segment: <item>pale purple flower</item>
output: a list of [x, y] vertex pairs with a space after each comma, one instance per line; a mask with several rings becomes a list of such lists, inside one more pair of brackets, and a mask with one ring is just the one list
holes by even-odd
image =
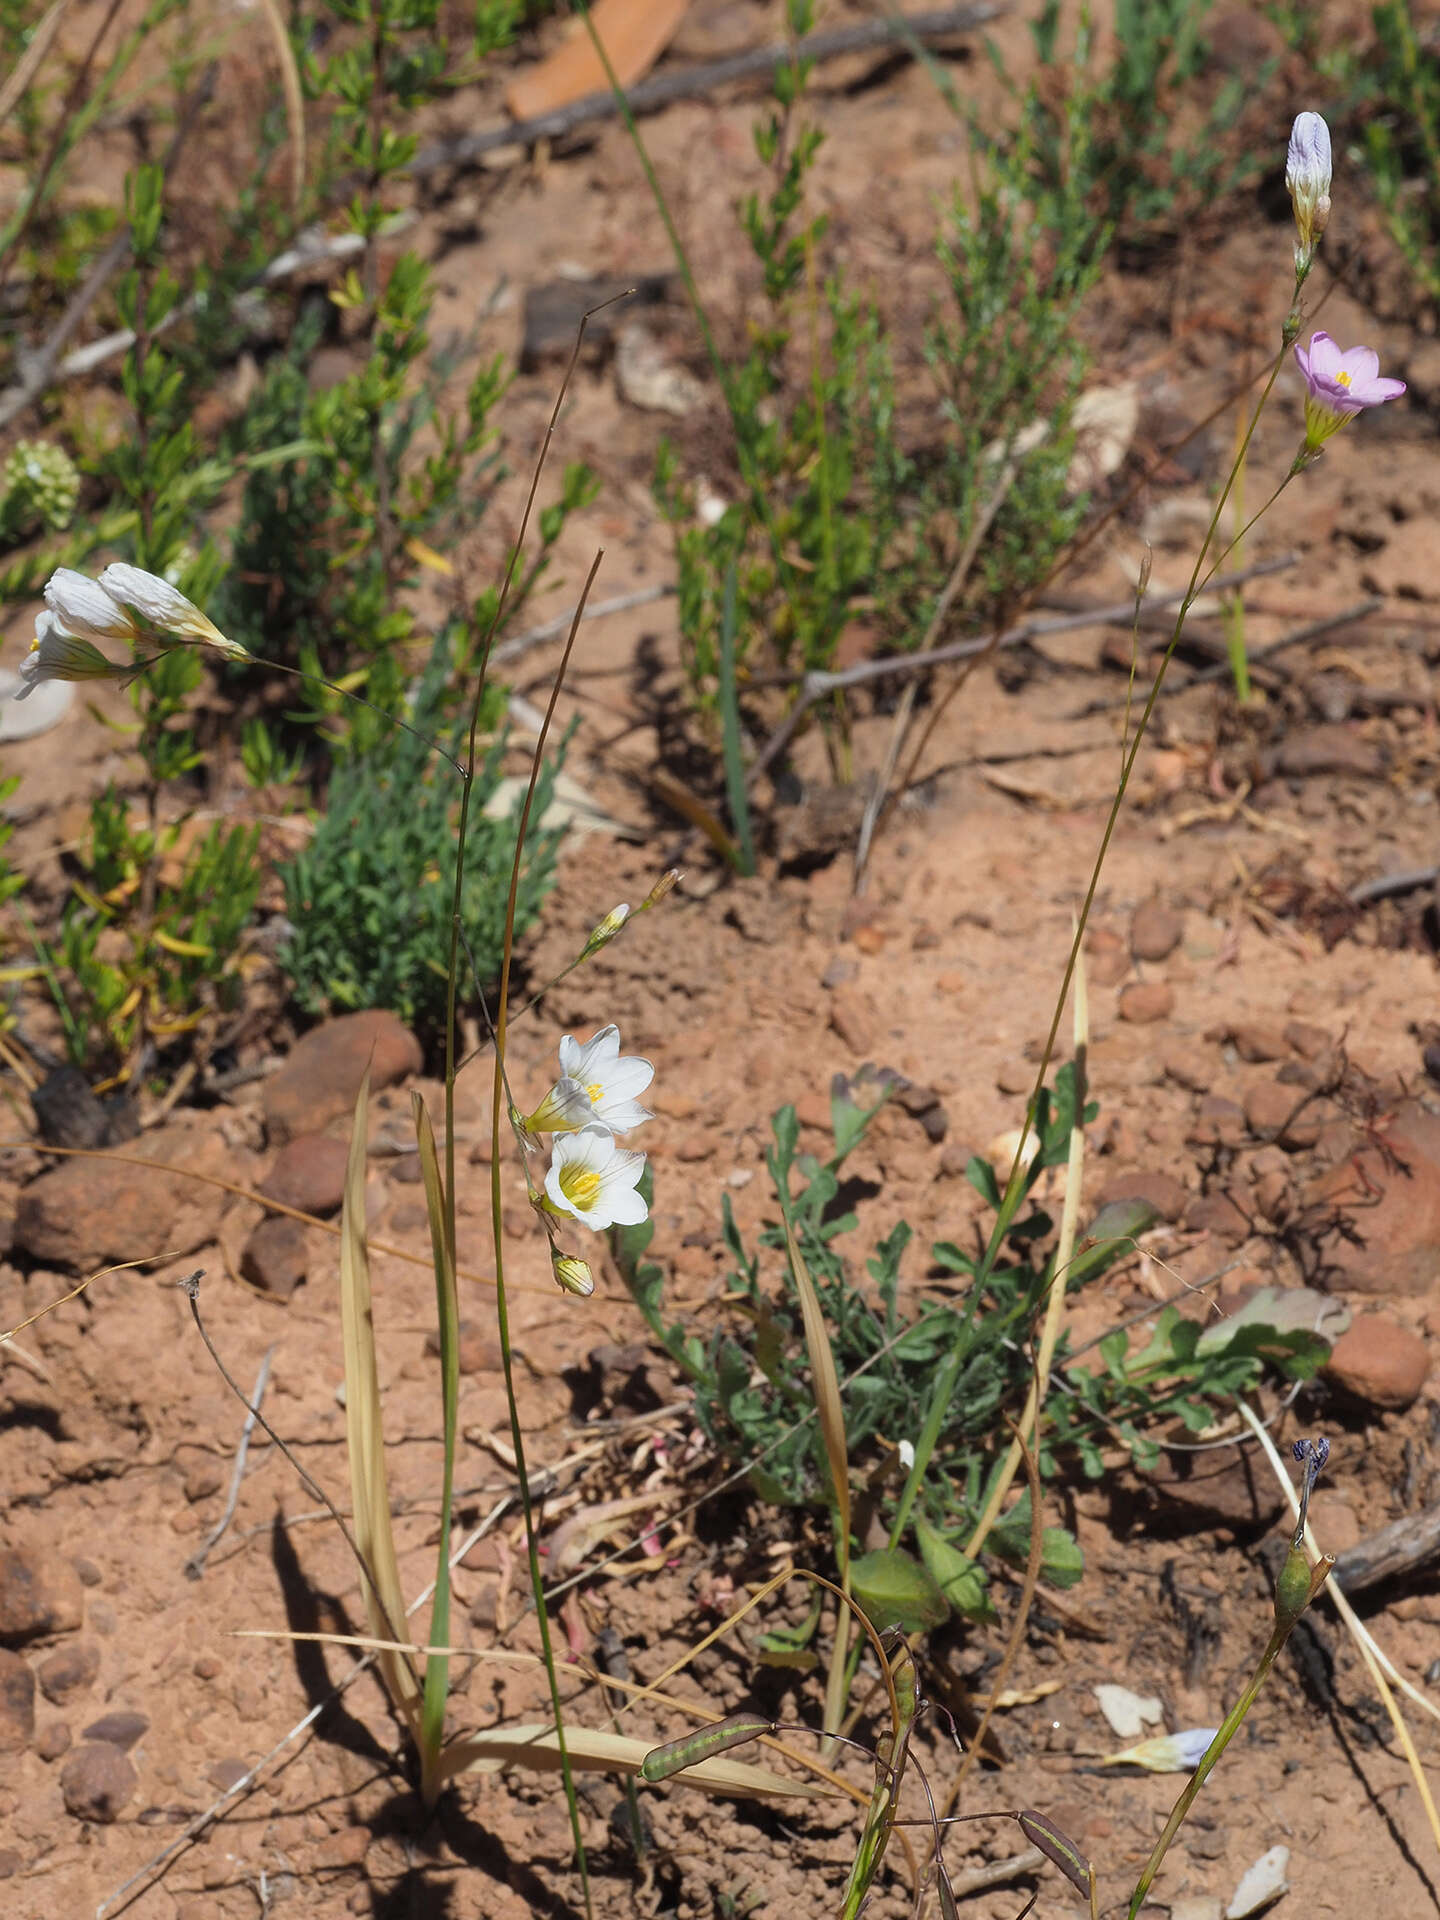
[[1319, 330], [1312, 335], [1308, 351], [1296, 345], [1296, 359], [1306, 383], [1306, 451], [1314, 452], [1355, 414], [1403, 395], [1406, 383], [1379, 375], [1379, 358], [1372, 348], [1361, 346], [1343, 351], [1329, 334]]
[[1296, 250], [1296, 270], [1303, 278], [1329, 217], [1332, 168], [1331, 140], [1327, 124], [1319, 114], [1307, 111], [1298, 115], [1293, 124], [1287, 156], [1286, 185], [1292, 200], [1299, 240]]

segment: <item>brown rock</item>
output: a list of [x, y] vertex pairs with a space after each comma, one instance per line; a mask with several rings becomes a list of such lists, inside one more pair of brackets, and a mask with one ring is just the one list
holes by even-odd
[[241, 1254], [240, 1269], [242, 1276], [255, 1287], [282, 1300], [288, 1299], [305, 1279], [308, 1265], [308, 1238], [303, 1223], [285, 1216], [272, 1216], [260, 1221], [251, 1233]]
[[1085, 944], [1087, 974], [1093, 984], [1106, 986], [1118, 984], [1130, 970], [1130, 957], [1126, 942], [1118, 933], [1110, 929], [1098, 928], [1087, 933]]
[[1098, 1196], [1097, 1209], [1115, 1202], [1138, 1199], [1148, 1203], [1160, 1219], [1172, 1223], [1178, 1222], [1185, 1214], [1192, 1198], [1188, 1190], [1174, 1177], [1165, 1173], [1142, 1171], [1119, 1176], [1108, 1182]]
[[1166, 1042], [1159, 1052], [1160, 1065], [1165, 1076], [1188, 1090], [1204, 1093], [1213, 1085], [1216, 1069], [1214, 1060], [1198, 1048], [1179, 1042]]
[[138, 1777], [131, 1762], [112, 1745], [98, 1743], [79, 1746], [70, 1756], [61, 1771], [60, 1784], [66, 1808], [76, 1819], [105, 1824], [112, 1823], [134, 1795]]
[[129, 1752], [151, 1726], [147, 1715], [135, 1710], [116, 1709], [105, 1714], [83, 1730], [83, 1739], [109, 1744], [122, 1752]]
[[1244, 1109], [1247, 1126], [1256, 1137], [1266, 1140], [1274, 1139], [1287, 1148], [1294, 1149], [1313, 1145], [1319, 1136], [1323, 1115], [1317, 1103], [1303, 1100], [1303, 1092], [1275, 1081], [1263, 1081], [1250, 1088], [1245, 1096]]
[[875, 1013], [867, 996], [854, 987], [843, 987], [836, 990], [832, 998], [829, 1013], [830, 1026], [853, 1056], [859, 1057], [873, 1051], [876, 1025]]
[[72, 1564], [58, 1555], [23, 1547], [0, 1551], [0, 1645], [17, 1646], [42, 1635], [73, 1631], [82, 1623], [81, 1585]]
[[1385, 1151], [1364, 1141], [1351, 1156], [1316, 1179], [1306, 1199], [1330, 1216], [1315, 1237], [1329, 1279], [1337, 1286], [1364, 1294], [1425, 1295], [1440, 1281], [1440, 1120], [1415, 1104], [1405, 1103], [1382, 1129]]
[[1263, 1173], [1257, 1178], [1253, 1189], [1256, 1208], [1268, 1222], [1278, 1223], [1290, 1212], [1291, 1186], [1287, 1173], [1279, 1170], [1272, 1170]]
[[300, 1135], [284, 1145], [271, 1171], [258, 1190], [262, 1194], [286, 1206], [323, 1217], [336, 1213], [342, 1205], [348, 1157], [347, 1145], [326, 1135]]
[[1184, 931], [1182, 916], [1152, 900], [1140, 904], [1133, 915], [1130, 936], [1130, 951], [1136, 960], [1157, 962], [1166, 959], [1180, 944]]
[[98, 1674], [100, 1663], [100, 1650], [92, 1641], [75, 1640], [67, 1643], [43, 1660], [38, 1669], [39, 1684], [46, 1698], [54, 1704], [64, 1704], [90, 1688]]
[[0, 1848], [0, 1880], [13, 1877], [20, 1872], [24, 1864], [23, 1857], [12, 1848]]
[[863, 954], [872, 955], [880, 953], [887, 944], [888, 936], [884, 929], [871, 923], [866, 923], [855, 928], [851, 936], [852, 942]]
[[808, 1090], [800, 1095], [795, 1103], [797, 1116], [801, 1126], [829, 1134], [831, 1129], [831, 1107], [829, 1097], [814, 1090]]
[[72, 1746], [72, 1732], [67, 1722], [57, 1721], [49, 1724], [40, 1730], [35, 1739], [34, 1747], [38, 1757], [46, 1763], [52, 1763], [64, 1755]]
[[1277, 760], [1278, 771], [1289, 777], [1307, 777], [1324, 774], [1348, 775], [1365, 778], [1378, 777], [1385, 768], [1379, 750], [1347, 724], [1325, 724], [1300, 730], [1290, 735], [1281, 745]]
[[1292, 1020], [1284, 1028], [1284, 1038], [1289, 1047], [1307, 1061], [1316, 1061], [1329, 1051], [1332, 1043], [1329, 1033], [1323, 1028], [1302, 1021]]
[[35, 1677], [27, 1661], [18, 1653], [0, 1648], [0, 1752], [22, 1752], [33, 1738], [35, 1729]]
[[337, 1017], [310, 1031], [295, 1045], [282, 1068], [265, 1084], [264, 1109], [268, 1137], [277, 1144], [322, 1131], [326, 1124], [351, 1113], [368, 1066], [372, 1091], [393, 1085], [419, 1072], [423, 1063], [419, 1042], [393, 1013], [381, 1009]]
[[1196, 1145], [1240, 1146], [1245, 1140], [1245, 1117], [1240, 1105], [1224, 1096], [1211, 1094], [1202, 1099], [1187, 1136], [1188, 1143]]
[[1264, 1063], [1287, 1058], [1289, 1049], [1285, 1036], [1278, 1027], [1258, 1023], [1233, 1026], [1228, 1037], [1242, 1060], [1251, 1063]]
[[1207, 1231], [1222, 1241], [1238, 1245], [1249, 1237], [1253, 1229], [1251, 1216], [1244, 1204], [1231, 1191], [1216, 1191], [1198, 1198], [1189, 1207], [1185, 1223], [1191, 1231]]
[[1429, 1371], [1430, 1357], [1425, 1339], [1383, 1314], [1359, 1314], [1336, 1342], [1323, 1370], [1332, 1381], [1359, 1400], [1376, 1407], [1400, 1410], [1412, 1405], [1422, 1390]]
[[207, 1770], [207, 1778], [222, 1793], [227, 1793], [244, 1779], [250, 1770], [250, 1764], [241, 1759], [232, 1757], [219, 1759]]
[[[470, 1375], [482, 1372], [500, 1372], [503, 1364], [499, 1343], [484, 1331], [480, 1324], [462, 1318], [459, 1327], [459, 1370], [462, 1375]], [[433, 1357], [439, 1355], [440, 1343], [438, 1331], [432, 1329], [426, 1336], [426, 1352]]]
[[126, 1156], [153, 1164], [153, 1171], [104, 1157], [70, 1160], [32, 1182], [22, 1193], [15, 1222], [15, 1243], [49, 1266], [80, 1272], [134, 1256], [138, 1248], [161, 1246], [176, 1256], [192, 1252], [212, 1237], [225, 1196], [184, 1176], [194, 1172], [234, 1178], [233, 1156], [218, 1133], [186, 1121], [171, 1123], [125, 1145]]
[[1118, 1008], [1121, 1019], [1138, 1024], [1151, 1024], [1168, 1018], [1173, 1011], [1174, 995], [1170, 986], [1163, 981], [1134, 982], [1121, 991]]

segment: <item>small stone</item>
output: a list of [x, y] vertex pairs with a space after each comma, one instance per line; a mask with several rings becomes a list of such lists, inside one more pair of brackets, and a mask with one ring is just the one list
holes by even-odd
[[207, 1772], [207, 1779], [222, 1793], [227, 1793], [241, 1781], [250, 1771], [249, 1763], [237, 1758], [223, 1758], [214, 1762]]
[[58, 1705], [66, 1703], [90, 1687], [98, 1674], [100, 1663], [100, 1650], [92, 1641], [76, 1640], [66, 1644], [44, 1659], [38, 1669], [39, 1684], [47, 1700]]
[[324, 1135], [307, 1134], [291, 1139], [281, 1150], [272, 1169], [257, 1191], [285, 1206], [322, 1217], [333, 1215], [342, 1205], [349, 1153], [345, 1143]]
[[263, 1102], [268, 1137], [277, 1144], [322, 1131], [330, 1122], [350, 1115], [368, 1067], [371, 1091], [378, 1091], [419, 1073], [424, 1062], [419, 1043], [392, 1011], [370, 1010], [334, 1018], [309, 1031], [293, 1048], [280, 1071], [266, 1081]]
[[1231, 1027], [1229, 1037], [1241, 1060], [1251, 1064], [1285, 1059], [1290, 1049], [1285, 1037], [1279, 1028], [1256, 1023]]
[[1237, 1103], [1221, 1095], [1209, 1094], [1201, 1100], [1197, 1114], [1187, 1135], [1188, 1143], [1195, 1145], [1240, 1147], [1246, 1137], [1244, 1112]]
[[1424, 1295], [1440, 1280], [1440, 1119], [1416, 1104], [1406, 1102], [1378, 1126], [1384, 1149], [1366, 1142], [1318, 1178], [1306, 1196], [1306, 1204], [1324, 1208], [1335, 1224], [1324, 1226], [1316, 1237], [1330, 1286], [1365, 1294]]
[[0, 1648], [0, 1752], [21, 1752], [28, 1746], [35, 1734], [35, 1676], [28, 1663], [19, 1653]]
[[26, 1547], [0, 1550], [0, 1645], [17, 1646], [40, 1636], [77, 1630], [82, 1623], [83, 1609], [79, 1579], [72, 1564], [60, 1556]]
[[880, 953], [887, 944], [888, 936], [883, 929], [872, 924], [863, 924], [855, 928], [851, 936], [852, 942], [863, 954], [872, 955]]
[[39, 1758], [47, 1763], [52, 1763], [64, 1755], [72, 1746], [72, 1732], [67, 1722], [58, 1721], [49, 1724], [38, 1733], [35, 1740], [35, 1750]]
[[234, 1178], [233, 1154], [218, 1132], [189, 1122], [173, 1122], [125, 1144], [123, 1164], [105, 1154], [68, 1161], [32, 1181], [22, 1192], [15, 1218], [15, 1244], [49, 1267], [81, 1272], [133, 1257], [137, 1245], [163, 1246], [175, 1256], [190, 1253], [213, 1238], [218, 1212], [214, 1189], [197, 1186], [187, 1175], [191, 1172]]
[[76, 1556], [72, 1563], [83, 1587], [96, 1587], [102, 1584], [103, 1574], [99, 1566], [92, 1560], [83, 1556]]
[[853, 1056], [857, 1058], [873, 1051], [875, 1035], [875, 1014], [868, 997], [853, 987], [843, 987], [834, 992], [829, 1013], [830, 1026]]
[[23, 1857], [12, 1848], [0, 1848], [0, 1879], [10, 1878], [20, 1872], [24, 1864]]
[[[463, 1318], [459, 1326], [459, 1370], [462, 1375], [470, 1375], [482, 1372], [500, 1372], [503, 1362], [498, 1342], [488, 1335], [479, 1324]], [[426, 1335], [426, 1353], [436, 1358], [440, 1351], [439, 1332], [433, 1329]]]
[[1142, 1171], [1119, 1176], [1109, 1181], [1097, 1197], [1097, 1210], [1116, 1202], [1139, 1200], [1149, 1203], [1158, 1218], [1172, 1224], [1182, 1220], [1193, 1197], [1177, 1178], [1163, 1172], [1146, 1172]]
[[1401, 1410], [1412, 1405], [1419, 1396], [1429, 1372], [1430, 1358], [1425, 1339], [1382, 1313], [1359, 1314], [1336, 1342], [1323, 1369], [1330, 1380], [1360, 1401], [1379, 1408]]
[[682, 1121], [693, 1119], [700, 1110], [700, 1101], [694, 1094], [678, 1089], [661, 1089], [647, 1092], [645, 1098], [658, 1116]]
[[1134, 1024], [1151, 1024], [1168, 1018], [1173, 1011], [1174, 997], [1172, 988], [1164, 981], [1133, 982], [1120, 993], [1118, 1009], [1121, 1019]]
[[1191, 1231], [1207, 1231], [1222, 1241], [1238, 1245], [1248, 1238], [1252, 1231], [1252, 1222], [1247, 1212], [1230, 1191], [1217, 1191], [1196, 1199], [1187, 1211], [1186, 1224]]
[[282, 1300], [288, 1300], [305, 1279], [308, 1265], [308, 1243], [304, 1224], [287, 1216], [272, 1216], [260, 1221], [250, 1235], [241, 1254], [240, 1269], [243, 1278], [262, 1291]]
[[1184, 934], [1184, 922], [1179, 914], [1160, 905], [1158, 901], [1152, 900], [1140, 904], [1132, 918], [1129, 949], [1137, 961], [1163, 962], [1179, 946]]
[[1267, 1221], [1277, 1224], [1289, 1214], [1291, 1202], [1291, 1186], [1287, 1174], [1279, 1170], [1272, 1170], [1262, 1174], [1256, 1179], [1253, 1191], [1256, 1208]]
[[1282, 1146], [1293, 1149], [1313, 1145], [1319, 1136], [1322, 1116], [1315, 1102], [1303, 1102], [1296, 1090], [1274, 1081], [1263, 1081], [1250, 1088], [1245, 1097], [1244, 1111], [1247, 1124], [1252, 1134], [1263, 1140], [1276, 1139]]
[[955, 971], [947, 971], [937, 976], [935, 982], [936, 991], [947, 996], [957, 996], [966, 992], [968, 985], [967, 977], [962, 973]]
[[797, 1117], [802, 1127], [830, 1134], [832, 1121], [831, 1105], [828, 1097], [812, 1089], [801, 1094], [795, 1102]]
[[1325, 1029], [1302, 1021], [1290, 1021], [1284, 1029], [1284, 1038], [1289, 1047], [1307, 1061], [1316, 1061], [1329, 1051], [1332, 1044], [1330, 1035]]
[[1198, 1048], [1179, 1042], [1171, 1041], [1163, 1045], [1158, 1056], [1164, 1076], [1190, 1091], [1204, 1093], [1212, 1086], [1215, 1076], [1215, 1061]]
[[122, 1752], [129, 1752], [149, 1729], [150, 1721], [146, 1715], [136, 1710], [119, 1709], [108, 1712], [83, 1730], [83, 1739], [109, 1744]]
[[1278, 771], [1289, 777], [1300, 778], [1324, 774], [1348, 775], [1373, 779], [1384, 772], [1384, 763], [1380, 752], [1347, 724], [1326, 724], [1300, 730], [1290, 735], [1281, 745], [1277, 760]]
[[859, 963], [851, 958], [837, 956], [830, 961], [821, 977], [821, 986], [827, 990], [833, 990], [852, 982], [859, 977]]
[[1028, 1095], [1034, 1086], [1035, 1072], [1022, 1061], [1010, 1060], [1001, 1064], [995, 1075], [995, 1084], [998, 1091], [1008, 1096]]
[[212, 1653], [201, 1653], [192, 1664], [192, 1673], [202, 1681], [209, 1681], [218, 1677], [223, 1670], [221, 1660]]
[[74, 1750], [61, 1769], [60, 1784], [66, 1808], [76, 1819], [103, 1824], [113, 1823], [132, 1797], [137, 1785], [136, 1771], [126, 1756], [108, 1743], [85, 1744]]
[[1126, 942], [1116, 931], [1098, 927], [1087, 934], [1085, 944], [1087, 974], [1091, 983], [1103, 986], [1117, 985], [1130, 970], [1130, 955]]

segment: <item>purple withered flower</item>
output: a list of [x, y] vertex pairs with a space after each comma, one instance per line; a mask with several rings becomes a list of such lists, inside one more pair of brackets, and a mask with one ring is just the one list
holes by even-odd
[[1330, 1442], [1322, 1435], [1315, 1440], [1301, 1439], [1292, 1444], [1292, 1456], [1302, 1468], [1302, 1479], [1299, 1493], [1300, 1511], [1293, 1544], [1298, 1549], [1303, 1543], [1309, 1499], [1320, 1474], [1326, 1467], [1330, 1453]]
[[1329, 334], [1318, 330], [1312, 335], [1308, 350], [1297, 345], [1294, 352], [1306, 384], [1306, 436], [1304, 454], [1313, 454], [1356, 413], [1403, 395], [1406, 383], [1379, 375], [1379, 359], [1372, 348], [1360, 346], [1343, 351]]

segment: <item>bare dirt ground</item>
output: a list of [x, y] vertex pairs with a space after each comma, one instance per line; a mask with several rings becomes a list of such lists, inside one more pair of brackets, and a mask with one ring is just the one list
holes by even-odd
[[[1440, 1335], [1440, 1155], [1426, 1150], [1438, 911], [1430, 882], [1357, 904], [1356, 885], [1436, 862], [1437, 768], [1434, 339], [1375, 312], [1320, 268], [1324, 324], [1411, 382], [1406, 401], [1352, 427], [1278, 502], [1246, 554], [1298, 558], [1249, 590], [1252, 648], [1367, 599], [1379, 604], [1343, 630], [1273, 655], [1263, 707], [1241, 715], [1222, 681], [1166, 695], [1109, 859], [1090, 935], [1094, 1193], [1138, 1173], [1173, 1183], [1168, 1220], [1076, 1310], [1078, 1340], [1194, 1284], [1228, 1305], [1259, 1281], [1312, 1281], [1430, 1348]], [[346, 1483], [333, 1239], [309, 1229], [306, 1282], [283, 1303], [239, 1282], [233, 1254], [259, 1209], [210, 1191], [172, 1264], [104, 1279], [23, 1336], [36, 1367], [0, 1358], [1, 1547], [36, 1552], [58, 1582], [54, 1632], [22, 1646], [41, 1683], [35, 1727], [0, 1758], [0, 1908], [16, 1920], [122, 1911], [142, 1920], [229, 1920], [281, 1912], [465, 1919], [582, 1912], [562, 1798], [552, 1781], [477, 1778], [423, 1818], [379, 1686], [341, 1649], [234, 1638], [241, 1629], [358, 1630], [354, 1567], [277, 1450], [256, 1433], [232, 1523], [196, 1579], [184, 1567], [223, 1512], [242, 1415], [203, 1353], [174, 1280], [198, 1264], [209, 1332], [243, 1386], [271, 1354], [266, 1414], [338, 1499]], [[542, 1089], [558, 1035], [618, 1020], [627, 1047], [654, 1060], [655, 1245], [672, 1305], [703, 1331], [722, 1309], [721, 1192], [747, 1230], [764, 1220], [769, 1115], [791, 1100], [816, 1145], [832, 1076], [873, 1062], [935, 1090], [947, 1121], [942, 1140], [895, 1107], [854, 1159], [862, 1196], [853, 1263], [899, 1218], [915, 1227], [905, 1297], [925, 1296], [929, 1242], [973, 1238], [979, 1206], [964, 1161], [1021, 1116], [1119, 763], [1127, 632], [1095, 626], [1035, 643], [976, 673], [939, 723], [922, 785], [883, 836], [860, 900], [851, 891], [854, 810], [834, 830], [819, 751], [801, 746], [804, 798], [776, 812], [780, 849], [757, 880], [729, 881], [654, 791], [682, 688], [672, 600], [590, 625], [561, 712], [580, 718], [570, 769], [632, 833], [573, 842], [527, 965], [538, 982], [565, 964], [599, 916], [678, 861], [688, 883], [515, 1030], [511, 1075]], [[1268, 1632], [1267, 1577], [1255, 1550], [1277, 1505], [1222, 1452], [1204, 1491], [1143, 1484], [1128, 1470], [1060, 1491], [1088, 1566], [1065, 1611], [1037, 1610], [995, 1730], [1005, 1761], [970, 1775], [963, 1811], [1040, 1806], [1094, 1855], [1114, 1912], [1171, 1805], [1178, 1781], [1099, 1769], [1116, 1745], [1091, 1689], [1112, 1680], [1161, 1697], [1167, 1728], [1216, 1724]], [[1157, 1891], [1178, 1920], [1278, 1842], [1292, 1848], [1286, 1913], [1423, 1915], [1440, 1907], [1425, 1813], [1361, 1665], [1322, 1605], [1309, 1667], [1287, 1658], [1185, 1830]], [[508, 1217], [530, 1464], [558, 1474], [546, 1524], [644, 1485], [662, 1516], [716, 1479], [664, 1361], [642, 1349], [643, 1327], [613, 1270], [588, 1303], [558, 1297], [516, 1172]], [[1257, 195], [1216, 230], [1182, 236], [1161, 273], [1111, 274], [1090, 313], [1100, 384], [1139, 383], [1140, 423], [1119, 489], [1273, 347], [1288, 295], [1289, 227]], [[522, 292], [568, 268], [623, 276], [666, 269], [665, 239], [624, 132], [614, 125], [544, 163], [433, 184], [417, 242], [438, 264], [441, 336], [507, 283], [488, 345], [518, 347]], [[595, 1775], [581, 1794], [598, 1913], [782, 1915], [834, 1911], [859, 1821], [849, 1803], [714, 1803], [676, 1786], [644, 1794], [649, 1846], [637, 1866], [615, 1781]], [[872, 61], [822, 72], [814, 105], [829, 135], [816, 190], [851, 269], [882, 287], [897, 356], [912, 355], [938, 279], [926, 248], [962, 149], [923, 72]], [[413, 1258], [376, 1257], [385, 1410], [407, 1591], [433, 1576], [440, 1419], [423, 1203], [402, 1153], [409, 1095], [394, 1087], [372, 1115], [372, 1229]], [[730, 1592], [773, 1571], [776, 1519], [733, 1493], [569, 1595], [556, 1627], [587, 1653], [612, 1629], [636, 1678], [652, 1678], [717, 1622]], [[1335, 1451], [1314, 1519], [1332, 1550], [1435, 1500], [1440, 1383], [1386, 1411], [1360, 1378], [1319, 1382], [1277, 1431], [1326, 1431]], [[670, 578], [668, 540], [647, 493], [657, 421], [620, 401], [605, 357], [579, 369], [559, 442], [602, 474], [599, 500], [568, 529], [555, 610], [601, 544], [601, 596]], [[753, 92], [667, 109], [645, 130], [725, 334], [738, 337], [752, 285], [730, 209], [752, 181]], [[488, 1088], [477, 1077], [460, 1102], [462, 1256], [473, 1337], [462, 1385], [461, 1522], [476, 1526], [513, 1488], [488, 1292]], [[1150, 538], [1156, 593], [1185, 582], [1191, 535], [1229, 448], [1229, 416], [1117, 514], [1063, 594], [1124, 600]], [[78, 711], [65, 733], [10, 750], [34, 813], [16, 843], [44, 886], [76, 803], [127, 767], [112, 735]], [[457, 1636], [477, 1649], [534, 1649], [518, 1517], [507, 1508], [457, 1573]], [[272, 1163], [258, 1084], [211, 1114], [179, 1111], [188, 1162], [248, 1186]], [[1418, 1683], [1440, 1651], [1440, 1589], [1425, 1571], [1361, 1607], [1401, 1670]], [[456, 1726], [542, 1716], [535, 1673], [480, 1658], [457, 1671]], [[115, 1819], [77, 1818], [61, 1782], [78, 1753], [121, 1750], [134, 1770]], [[1285, 371], [1250, 476], [1255, 500], [1280, 479], [1301, 433], [1299, 378]], [[753, 1697], [750, 1659], [734, 1644], [706, 1654], [675, 1685], [727, 1710]], [[0, 1323], [11, 1326], [74, 1283], [19, 1249], [0, 1273]], [[1334, 1234], [1334, 1182], [1368, 1146], [1380, 1170], [1374, 1214], [1351, 1241]], [[116, 1893], [314, 1709], [316, 1718], [160, 1873]], [[550, 370], [521, 378], [506, 417], [518, 464], [553, 402]], [[1022, 1850], [1013, 1827], [961, 1826], [947, 1849], [955, 1873]], [[765, 1678], [767, 1712], [817, 1724], [817, 1685]], [[1003, 1643], [1005, 1623], [935, 1649], [971, 1679]], [[1361, 269], [1382, 244], [1337, 183], [1335, 222]], [[691, 462], [724, 455], [709, 411], [679, 429]], [[977, 1920], [1017, 1914], [1029, 1882], [969, 1898]], [[959, 1761], [937, 1717], [921, 1750], [941, 1786]], [[891, 722], [879, 711], [857, 729], [857, 765], [879, 763]], [[516, 669], [516, 689], [537, 698], [556, 655], [542, 647]], [[1036, 1913], [1071, 1920], [1078, 1896], [1050, 1874]], [[11, 1198], [46, 1162], [16, 1148], [2, 1169]], [[478, 573], [501, 549], [498, 521], [460, 558]], [[1174, 918], [1170, 948], [1138, 932], [1157, 906]], [[991, 85], [975, 60], [953, 68], [962, 88]], [[1275, 91], [1275, 151], [1296, 105]], [[1019, 58], [1024, 27], [1007, 20], [998, 37]], [[703, 369], [678, 319], [669, 344]], [[906, 1909], [899, 1876], [875, 1911]], [[824, 1551], [802, 1527], [796, 1560]]]

